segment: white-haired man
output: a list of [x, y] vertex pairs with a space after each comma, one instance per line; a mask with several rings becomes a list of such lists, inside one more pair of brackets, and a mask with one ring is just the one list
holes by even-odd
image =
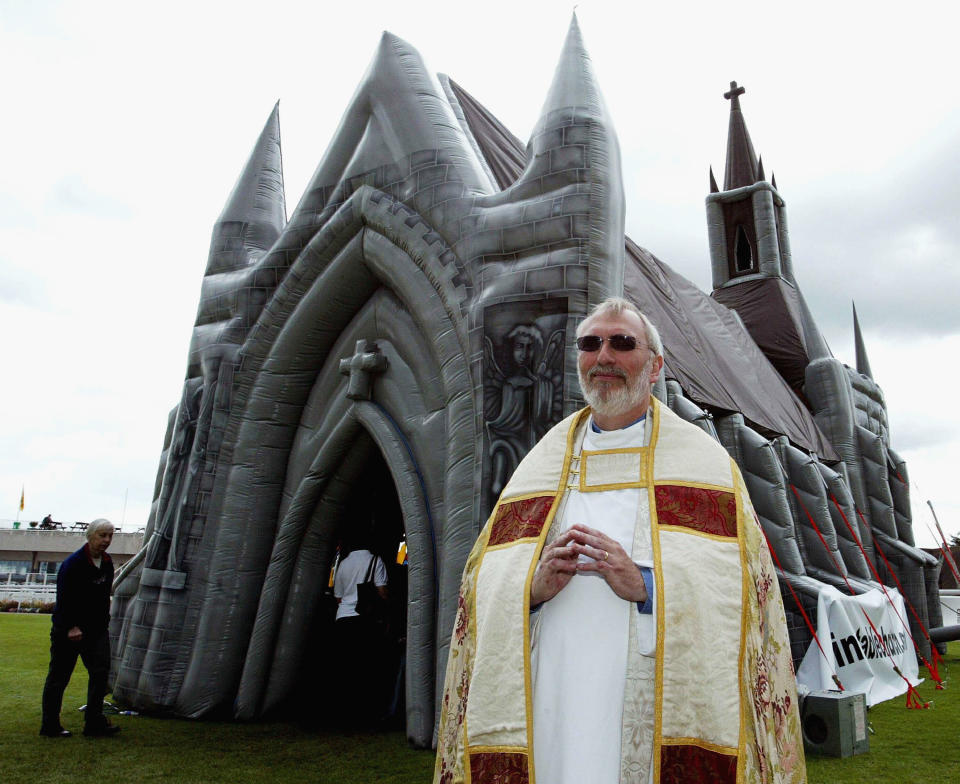
[[770, 557], [737, 467], [718, 443], [659, 404], [650, 394], [664, 364], [657, 330], [630, 302], [615, 297], [598, 305], [577, 330], [579, 380], [588, 406], [551, 429], [521, 462], [502, 494], [467, 561], [449, 659], [439, 736], [435, 782], [577, 784], [716, 782], [803, 782], [805, 773], [795, 686], [784, 614]]
[[114, 573], [112, 559], [106, 552], [112, 542], [114, 527], [110, 521], [101, 518], [90, 523], [86, 530], [87, 543], [67, 558], [60, 566], [57, 576], [57, 597], [52, 619], [50, 664], [42, 696], [42, 721], [40, 734], [49, 737], [68, 737], [72, 734], [62, 726], [60, 716], [64, 692], [80, 656], [88, 672], [87, 708], [85, 712], [84, 735], [98, 737], [115, 735], [120, 728], [111, 724], [103, 714], [103, 703], [107, 688], [110, 663], [110, 648], [108, 630], [111, 592]]

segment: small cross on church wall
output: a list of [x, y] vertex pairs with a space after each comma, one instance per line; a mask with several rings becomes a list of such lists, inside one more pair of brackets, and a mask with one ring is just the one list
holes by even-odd
[[376, 343], [365, 339], [356, 341], [355, 352], [352, 357], [341, 359], [339, 366], [339, 373], [349, 376], [347, 397], [354, 400], [369, 400], [371, 396], [373, 375], [384, 372], [388, 365], [388, 360], [380, 351]]

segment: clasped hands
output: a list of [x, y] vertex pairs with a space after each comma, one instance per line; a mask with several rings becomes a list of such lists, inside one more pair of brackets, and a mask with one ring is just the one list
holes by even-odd
[[[640, 570], [617, 541], [597, 530], [581, 524], [576, 524], [563, 533], [552, 543], [544, 547], [539, 563], [531, 584], [531, 607], [551, 599], [568, 584], [572, 577], [579, 572], [597, 572], [607, 583], [616, 595], [628, 601], [644, 603], [648, 597], [646, 586]], [[591, 560], [579, 562], [579, 555], [584, 555]]]

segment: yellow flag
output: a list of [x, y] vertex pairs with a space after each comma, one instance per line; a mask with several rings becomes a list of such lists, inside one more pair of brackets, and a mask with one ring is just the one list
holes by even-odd
[[24, 488], [22, 487], [21, 493], [21, 497], [19, 507], [20, 511], [24, 511]]

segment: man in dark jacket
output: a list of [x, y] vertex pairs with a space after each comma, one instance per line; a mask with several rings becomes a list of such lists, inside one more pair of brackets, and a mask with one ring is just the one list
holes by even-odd
[[119, 732], [119, 727], [110, 724], [103, 714], [103, 701], [106, 693], [110, 662], [110, 651], [108, 629], [111, 591], [114, 573], [113, 563], [106, 551], [112, 541], [114, 527], [107, 519], [97, 519], [86, 530], [87, 543], [62, 563], [57, 574], [57, 598], [52, 620], [50, 663], [42, 698], [43, 717], [40, 734], [49, 737], [68, 737], [72, 734], [60, 724], [60, 713], [64, 693], [79, 655], [89, 675], [84, 736], [109, 736]]

